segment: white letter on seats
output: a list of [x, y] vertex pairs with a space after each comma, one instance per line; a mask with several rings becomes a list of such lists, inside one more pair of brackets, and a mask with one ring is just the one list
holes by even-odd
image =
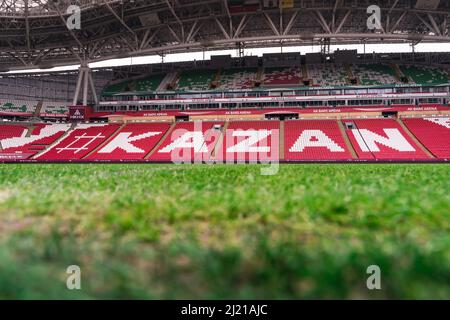
[[375, 133], [369, 130], [365, 129], [359, 129], [359, 134], [357, 129], [351, 129], [360, 147], [363, 152], [381, 152], [377, 144], [378, 143], [395, 150], [402, 152], [412, 152], [416, 151], [414, 147], [409, 143], [399, 130], [394, 128], [395, 129], [383, 129], [387, 137], [382, 136]]
[[169, 153], [176, 149], [186, 149], [193, 148], [195, 152], [204, 152], [202, 153], [208, 152], [208, 148], [207, 148], [203, 134], [201, 131], [196, 131], [194, 132], [187, 132], [185, 133], [170, 144], [157, 152], [160, 153]]
[[270, 146], [253, 146], [256, 144], [271, 135], [271, 130], [234, 130], [232, 134], [234, 138], [235, 137], [248, 137], [248, 138], [227, 149], [227, 153], [253, 152], [270, 152]]
[[97, 153], [111, 153], [117, 149], [121, 149], [129, 153], [145, 153], [145, 150], [136, 147], [135, 145], [131, 144], [131, 142], [138, 141], [143, 139], [161, 134], [161, 132], [149, 132], [132, 137], [130, 138], [131, 132], [124, 132], [119, 134]]
[[[304, 130], [289, 151], [292, 152], [303, 152], [306, 147], [324, 147], [333, 152], [344, 152], [346, 151], [324, 133], [323, 131], [319, 130]], [[315, 141], [310, 141], [314, 136], [317, 140]]]

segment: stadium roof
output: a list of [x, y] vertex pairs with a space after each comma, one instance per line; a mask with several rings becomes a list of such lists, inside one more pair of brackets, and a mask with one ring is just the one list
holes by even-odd
[[[439, 0], [247, 0], [89, 0], [0, 0], [0, 72], [5, 71], [38, 67], [42, 68], [125, 57], [204, 50], [277, 46], [299, 46], [325, 43], [336, 44], [401, 42], [405, 43], [436, 42], [450, 42], [448, 20], [450, 13], [450, 2]], [[375, 4], [381, 8], [381, 26], [376, 30], [367, 28], [368, 7]], [[74, 13], [66, 10], [70, 4], [78, 5], [81, 11], [81, 29], [69, 30], [66, 25], [67, 19]]]

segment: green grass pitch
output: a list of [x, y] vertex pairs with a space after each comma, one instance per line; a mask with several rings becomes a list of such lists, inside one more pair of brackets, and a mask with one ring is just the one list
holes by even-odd
[[[0, 165], [0, 298], [51, 298], [73, 299], [96, 298], [274, 298], [278, 299], [325, 298], [375, 299], [384, 298], [450, 299], [450, 165], [410, 165], [342, 165], [282, 165], [275, 176], [260, 175], [261, 165], [111, 165], [97, 164]], [[66, 267], [73, 264], [81, 266], [81, 290], [67, 290], [66, 285]], [[374, 264], [381, 268], [381, 290], [367, 290], [367, 266]]]

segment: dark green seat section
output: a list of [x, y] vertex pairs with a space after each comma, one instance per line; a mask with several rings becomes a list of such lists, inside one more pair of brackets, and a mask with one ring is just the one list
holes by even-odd
[[164, 78], [166, 74], [160, 74], [148, 76], [142, 79], [126, 81], [110, 85], [105, 88], [102, 93], [103, 96], [110, 96], [116, 94], [130, 92], [149, 92], [156, 91], [158, 87]]
[[391, 85], [397, 83], [395, 71], [391, 66], [384, 64], [365, 64], [361, 65], [357, 65], [353, 66], [353, 70], [354, 76], [358, 77], [360, 85]]
[[447, 73], [443, 70], [436, 68], [427, 67], [423, 66], [417, 66], [410, 65], [406, 66], [400, 66], [400, 69], [405, 76], [411, 79], [414, 83], [422, 85], [434, 85], [445, 84], [449, 82]]
[[37, 102], [26, 101], [14, 100], [0, 100], [0, 112], [4, 112], [23, 113], [32, 113], [36, 110], [37, 104]]
[[182, 91], [195, 91], [210, 90], [211, 82], [215, 80], [215, 77], [217, 73], [217, 70], [208, 70], [195, 70], [185, 71], [181, 72], [178, 83], [177, 90]]

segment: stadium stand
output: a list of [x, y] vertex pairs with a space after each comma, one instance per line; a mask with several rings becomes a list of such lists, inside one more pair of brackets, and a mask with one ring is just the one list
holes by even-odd
[[435, 68], [422, 66], [420, 67], [412, 65], [407, 66], [399, 66], [403, 74], [410, 79], [411, 82], [422, 85], [436, 85], [445, 84], [449, 82], [448, 76], [446, 72], [442, 70]]
[[31, 155], [35, 154], [39, 151], [45, 149], [58, 139], [70, 128], [71, 124], [37, 124], [31, 131], [31, 132], [28, 136], [28, 128], [20, 126], [20, 129], [13, 129], [19, 126], [8, 126], [8, 130], [12, 130], [8, 138], [0, 137], [3, 152], [8, 153], [26, 153]]
[[220, 129], [215, 129], [215, 125], [222, 127], [224, 123], [219, 121], [220, 122], [178, 122], [170, 133], [158, 148], [152, 152], [149, 159], [155, 161], [179, 161], [192, 162], [192, 160], [200, 161], [203, 160], [209, 160], [211, 153], [218, 138], [221, 132]]
[[354, 74], [359, 80], [359, 85], [390, 85], [398, 83], [395, 72], [389, 65], [379, 64], [363, 64], [361, 65], [353, 65], [352, 67]]
[[254, 87], [254, 82], [257, 76], [257, 68], [244, 68], [242, 69], [230, 69], [222, 70], [220, 76], [220, 88], [225, 89], [250, 89]]
[[37, 105], [37, 101], [33, 101], [13, 100], [0, 100], [0, 113], [8, 114], [31, 115], [35, 112]]
[[300, 80], [301, 82], [302, 76], [301, 69], [297, 67], [293, 67], [289, 68], [265, 68], [264, 72], [263, 83], [264, 86], [296, 86], [300, 85]]
[[52, 146], [44, 152], [35, 157], [40, 160], [51, 160], [55, 161], [74, 160], [80, 160], [91, 152], [97, 147], [108, 139], [120, 126], [116, 124], [78, 124], [75, 129], [71, 131], [57, 143]]
[[344, 139], [340, 131], [337, 121], [333, 120], [293, 120], [291, 121], [286, 121], [284, 134], [285, 144], [285, 160], [340, 160], [351, 159], [352, 157], [346, 146]]
[[69, 112], [68, 106], [70, 105], [69, 103], [65, 102], [43, 102], [42, 108], [41, 108], [40, 112], [40, 116], [55, 117], [67, 117]]
[[402, 120], [408, 128], [421, 143], [434, 155], [438, 158], [450, 159], [450, 118], [446, 117], [441, 117], [439, 118], [406, 118]]
[[137, 123], [135, 124], [127, 124], [104, 145], [90, 155], [85, 158], [89, 160], [142, 160], [151, 151], [169, 128], [171, 124], [165, 123], [149, 123], [141, 124]]
[[141, 79], [131, 80], [109, 85], [105, 87], [102, 92], [102, 96], [110, 96], [121, 93], [130, 92], [151, 92], [156, 91], [165, 76], [164, 74], [154, 74], [156, 75], [151, 75]]
[[180, 161], [204, 161], [214, 159], [220, 162], [252, 162], [277, 159], [289, 161], [344, 161], [356, 159], [365, 160], [429, 160], [435, 157], [439, 159], [450, 159], [450, 117], [426, 117], [424, 118], [403, 118], [401, 122], [391, 118], [380, 118], [329, 120], [316, 119], [304, 120], [251, 120], [191, 122], [159, 122], [119, 124], [29, 124], [25, 125], [11, 124], [0, 124], [0, 158], [5, 159], [2, 155], [23, 154], [16, 159], [32, 158], [47, 161], [69, 161], [73, 160], [102, 161], [138, 161], [142, 160], [167, 162]]
[[151, 92], [156, 91], [160, 83], [161, 83], [165, 76], [164, 74], [159, 74], [155, 75], [149, 76], [143, 79], [135, 80], [133, 84], [132, 85], [132, 91], [141, 92]]
[[418, 147], [401, 127], [397, 121], [393, 119], [360, 119], [356, 120], [344, 120], [347, 127], [347, 133], [352, 144], [360, 159], [404, 160], [425, 159], [429, 159], [425, 153]]
[[279, 139], [280, 121], [237, 121], [230, 123], [226, 131], [225, 138], [221, 145], [217, 150], [216, 159], [223, 162], [238, 162], [245, 161], [250, 162], [265, 161], [279, 158]]
[[333, 64], [311, 64], [307, 65], [309, 78], [313, 80], [313, 86], [342, 86], [347, 85], [347, 73], [343, 65]]
[[23, 136], [27, 134], [28, 130], [29, 129], [25, 126], [19, 125], [0, 125], [0, 144], [2, 148], [4, 148], [3, 144], [3, 140], [6, 139], [10, 138]]
[[181, 72], [180, 77], [178, 83], [177, 89], [181, 91], [196, 91], [209, 90], [214, 79], [217, 73], [217, 70], [191, 70], [187, 71]]
[[131, 81], [125, 81], [119, 83], [111, 84], [105, 87], [102, 92], [102, 96], [110, 96], [121, 93], [131, 91], [130, 84], [131, 86]]

